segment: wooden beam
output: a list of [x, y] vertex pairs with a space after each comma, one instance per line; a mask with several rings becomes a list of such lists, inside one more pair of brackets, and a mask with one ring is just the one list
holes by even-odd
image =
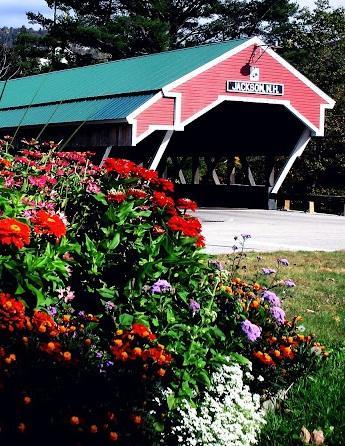
[[112, 149], [112, 146], [108, 146], [105, 150], [104, 154], [100, 163], [99, 167], [102, 167], [104, 163], [109, 156]]
[[293, 165], [296, 159], [301, 156], [311, 138], [311, 130], [306, 127], [295, 145], [293, 150], [290, 155], [275, 184], [271, 192], [271, 193], [276, 194], [279, 190], [288, 173]]
[[149, 169], [154, 170], [156, 170], [164, 154], [173, 134], [173, 130], [167, 130], [165, 134], [161, 143], [151, 164], [150, 163]]

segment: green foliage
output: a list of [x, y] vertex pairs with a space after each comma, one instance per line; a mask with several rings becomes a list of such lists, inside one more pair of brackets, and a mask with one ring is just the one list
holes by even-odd
[[270, 412], [267, 418], [267, 423], [262, 430], [260, 445], [264, 446], [268, 444], [275, 446], [294, 446], [298, 443], [301, 429], [304, 425], [309, 431], [322, 430], [325, 436], [325, 444], [332, 446], [341, 446], [343, 443], [345, 424], [344, 386], [345, 378], [344, 368], [345, 354], [344, 348], [334, 352], [323, 368], [313, 375], [307, 377], [296, 384], [289, 393], [287, 400], [283, 402], [279, 410], [275, 412]]

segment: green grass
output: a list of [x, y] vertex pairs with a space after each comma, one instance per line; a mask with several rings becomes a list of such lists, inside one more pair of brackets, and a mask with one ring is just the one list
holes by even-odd
[[[324, 432], [326, 439], [325, 446], [345, 446], [345, 305], [345, 251], [329, 253], [313, 252], [278, 252], [270, 254], [259, 254], [263, 259], [258, 261], [256, 253], [248, 253], [244, 263], [248, 270], [242, 270], [241, 274], [251, 276], [258, 270], [265, 266], [276, 268], [277, 264], [276, 258], [288, 258], [290, 263], [289, 267], [280, 269], [280, 278], [290, 278], [295, 281], [296, 287], [284, 301], [284, 307], [288, 316], [301, 315], [307, 332], [314, 333], [329, 348], [330, 356], [325, 362], [323, 367], [310, 376], [306, 377], [295, 384], [290, 391], [288, 398], [279, 409], [268, 414], [267, 423], [262, 432], [260, 446], [293, 446], [301, 444], [299, 437], [302, 426], [306, 426], [309, 431], [320, 428]], [[226, 256], [218, 256], [219, 260], [227, 262]]]
[[[277, 258], [287, 258], [290, 263], [289, 267], [280, 267], [279, 278], [292, 278], [297, 286], [289, 292], [290, 296], [285, 298], [283, 305], [288, 317], [300, 314], [303, 318], [303, 324], [309, 332], [316, 333], [319, 339], [329, 346], [338, 346], [343, 344], [345, 334], [345, 251], [331, 253], [315, 252], [281, 252], [258, 254], [263, 260], [257, 261], [258, 253], [248, 253], [243, 263], [247, 268], [247, 273], [241, 272], [241, 275], [245, 274], [250, 278], [263, 267], [277, 268]], [[224, 263], [230, 262], [226, 256], [216, 257]]]

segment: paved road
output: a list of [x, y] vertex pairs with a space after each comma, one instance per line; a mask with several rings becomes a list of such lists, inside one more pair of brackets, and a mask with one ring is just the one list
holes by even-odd
[[262, 251], [290, 250], [295, 251], [299, 250], [312, 251], [326, 251], [345, 250], [345, 217], [325, 214], [308, 214], [301, 212], [292, 212], [257, 210], [239, 209], [222, 209], [209, 208], [200, 210], [196, 213], [203, 223], [203, 233], [206, 238], [206, 251], [213, 254], [230, 253], [234, 244], [234, 236], [246, 233], [252, 236], [245, 245], [247, 250]]

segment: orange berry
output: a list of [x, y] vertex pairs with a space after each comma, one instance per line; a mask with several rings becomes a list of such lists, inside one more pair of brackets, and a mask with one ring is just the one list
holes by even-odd
[[65, 326], [61, 326], [60, 325], [59, 330], [61, 333], [66, 333], [67, 329]]
[[251, 303], [251, 308], [257, 309], [260, 305], [260, 301], [258, 300], [253, 300]]
[[114, 442], [118, 440], [119, 437], [117, 433], [115, 432], [110, 432], [109, 435], [109, 439], [110, 441], [114, 441]]
[[45, 333], [46, 331], [46, 327], [43, 325], [42, 324], [39, 328], [39, 332], [41, 333]]
[[142, 352], [142, 349], [138, 347], [137, 347], [133, 349], [133, 352], [135, 356], [141, 356]]
[[71, 326], [69, 329], [70, 332], [75, 332], [76, 331], [76, 327], [75, 326]]
[[21, 433], [25, 432], [26, 428], [26, 425], [22, 422], [20, 422], [17, 427], [18, 431]]
[[63, 318], [64, 323], [65, 322], [69, 322], [71, 318], [71, 315], [64, 315]]
[[128, 359], [128, 355], [127, 352], [122, 352], [121, 354], [121, 358], [124, 362], [125, 361]]
[[52, 351], [56, 350], [55, 349], [55, 345], [54, 342], [49, 342], [47, 345], [48, 349]]
[[66, 362], [70, 361], [72, 357], [71, 353], [67, 351], [63, 353], [63, 357]]
[[25, 396], [23, 400], [24, 404], [26, 405], [30, 405], [32, 401], [30, 397], [29, 396]]
[[157, 374], [162, 377], [166, 374], [166, 370], [165, 370], [161, 368], [157, 371]]
[[10, 354], [9, 356], [11, 360], [12, 361], [16, 361], [16, 355], [14, 354]]
[[91, 339], [88, 338], [84, 340], [84, 343], [86, 346], [90, 346], [92, 343]]
[[25, 335], [22, 339], [22, 340], [24, 344], [28, 344], [29, 340], [27, 336], [26, 338]]
[[281, 352], [278, 350], [274, 350], [273, 353], [274, 356], [278, 358], [281, 356]]
[[98, 428], [97, 425], [91, 425], [90, 428], [90, 432], [94, 434], [98, 432]]
[[114, 342], [115, 345], [119, 347], [121, 347], [123, 344], [122, 340], [118, 339], [117, 338]]
[[70, 424], [76, 426], [78, 426], [80, 424], [80, 420], [79, 417], [76, 416], [72, 416], [70, 419]]
[[138, 425], [142, 424], [142, 417], [140, 415], [136, 415], [134, 416], [133, 417], [133, 422]]

